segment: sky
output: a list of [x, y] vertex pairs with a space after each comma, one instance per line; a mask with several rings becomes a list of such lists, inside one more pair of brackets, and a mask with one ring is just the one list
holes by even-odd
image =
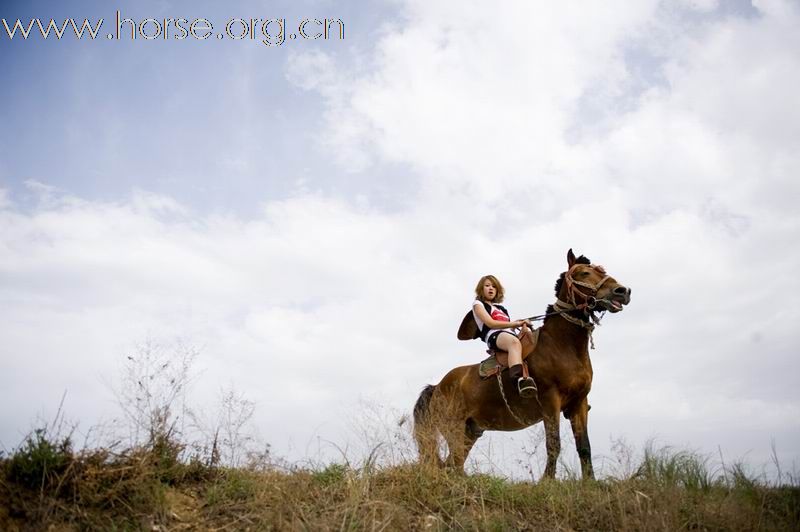
[[[594, 335], [590, 433], [599, 473], [609, 472], [620, 440], [639, 450], [651, 440], [731, 461], [744, 460], [756, 473], [770, 467], [773, 451], [785, 470], [800, 466], [800, 420], [798, 307], [800, 162], [800, 4], [786, 0], [701, 0], [577, 2], [502, 1], [472, 9], [457, 1], [387, 0], [343, 3], [322, 0], [257, 2], [3, 2], [0, 15], [12, 27], [15, 20], [105, 19], [98, 38], [14, 36], [0, 26], [0, 384], [0, 449], [13, 450], [38, 418], [52, 419], [60, 403], [81, 434], [120, 415], [115, 393], [126, 361], [146, 344], [194, 346], [198, 351], [188, 402], [211, 410], [222, 389], [234, 389], [254, 403], [253, 427], [274, 452], [293, 462], [359, 452], [365, 424], [394, 435], [425, 384], [438, 382], [450, 368], [480, 361], [483, 344], [457, 341], [455, 333], [481, 275], [493, 273], [503, 281], [512, 318], [539, 314], [554, 300], [553, 283], [566, 266], [567, 249], [586, 255], [633, 291], [632, 302], [622, 313], [607, 316]], [[491, 433], [480, 440], [468, 467], [524, 478], [529, 460], [541, 466], [541, 425], [513, 434]], [[267, 47], [256, 28], [253, 39], [214, 38], [232, 18], [284, 19], [287, 36], [305, 19], [341, 19], [344, 38], [291, 39]], [[111, 39], [117, 10], [130, 19], [205, 18], [215, 26], [210, 39]], [[567, 462], [576, 454], [570, 435], [562, 447]]]

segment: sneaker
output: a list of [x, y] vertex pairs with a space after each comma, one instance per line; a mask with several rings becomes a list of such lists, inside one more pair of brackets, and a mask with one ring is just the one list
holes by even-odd
[[535, 396], [538, 390], [534, 381], [531, 377], [524, 378], [520, 377], [517, 382], [519, 394], [523, 398], [529, 398]]

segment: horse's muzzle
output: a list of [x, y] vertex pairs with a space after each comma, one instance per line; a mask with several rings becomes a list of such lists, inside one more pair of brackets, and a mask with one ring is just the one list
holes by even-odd
[[627, 287], [622, 286], [618, 286], [613, 290], [613, 294], [622, 304], [626, 305], [630, 303], [631, 289]]
[[622, 311], [624, 305], [630, 304], [630, 299], [631, 289], [620, 285], [616, 287], [604, 298], [597, 301], [608, 311], [614, 313]]

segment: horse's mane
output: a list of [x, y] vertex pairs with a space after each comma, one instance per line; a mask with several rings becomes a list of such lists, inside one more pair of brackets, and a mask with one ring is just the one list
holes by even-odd
[[[554, 286], [556, 298], [562, 289], [566, 272], [562, 272], [559, 277]], [[575, 263], [580, 264], [591, 264], [590, 259], [581, 254], [575, 261]], [[546, 310], [546, 313], [549, 314], [553, 312], [554, 308], [552, 304], [549, 304]]]

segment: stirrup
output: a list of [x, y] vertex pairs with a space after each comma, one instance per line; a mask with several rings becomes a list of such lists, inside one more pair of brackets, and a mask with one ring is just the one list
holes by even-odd
[[523, 377], [518, 379], [517, 384], [519, 395], [523, 398], [530, 398], [537, 394], [538, 390], [534, 381], [531, 377]]

